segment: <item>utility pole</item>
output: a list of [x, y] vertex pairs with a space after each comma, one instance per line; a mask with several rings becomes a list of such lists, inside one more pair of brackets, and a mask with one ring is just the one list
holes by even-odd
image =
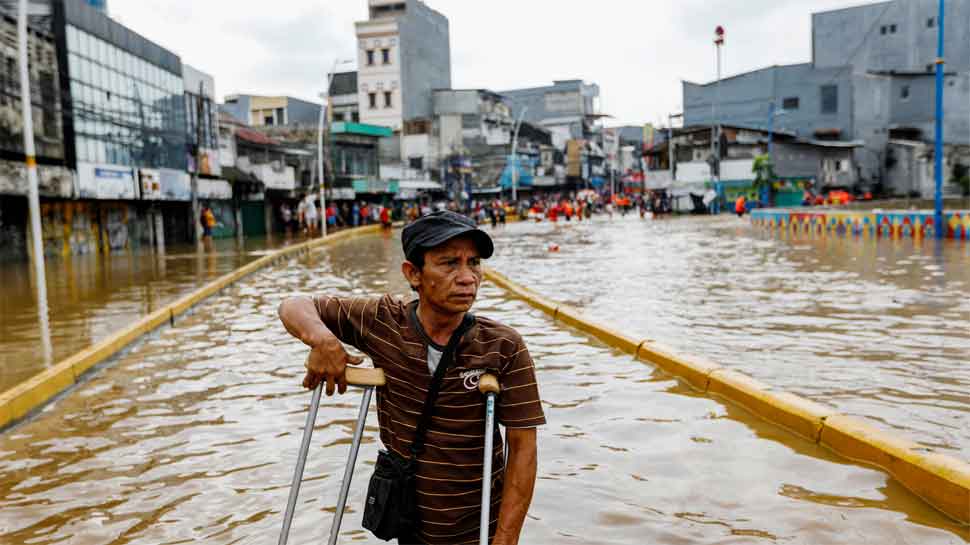
[[319, 188], [321, 227], [321, 237], [327, 236], [326, 200], [325, 192], [325, 181], [327, 169], [333, 173], [330, 154], [330, 128], [332, 124], [332, 106], [331, 91], [334, 74], [338, 65], [351, 62], [347, 60], [335, 59], [331, 69], [326, 78], [325, 94], [319, 117], [317, 150], [318, 158]]
[[943, 238], [945, 231], [945, 227], [943, 223], [943, 200], [942, 196], [943, 164], [943, 88], [944, 58], [944, 46], [945, 0], [939, 0], [938, 31], [938, 53], [936, 61], [936, 85], [935, 148], [934, 156], [935, 164], [935, 204], [934, 229], [937, 239]]
[[35, 152], [29, 67], [27, 18], [28, 14], [28, 0], [20, 0], [18, 14], [18, 45], [19, 67], [25, 162], [28, 186], [29, 211], [31, 227], [31, 243], [37, 293], [37, 302], [45, 361], [49, 365], [52, 361], [52, 349], [49, 324], [45, 261], [39, 202], [39, 185]]
[[711, 151], [713, 159], [711, 166], [711, 179], [716, 182], [719, 178], [720, 144], [720, 138], [721, 130], [719, 116], [720, 88], [721, 80], [721, 53], [724, 42], [725, 31], [723, 27], [719, 25], [715, 30], [715, 38], [714, 42], [716, 49], [716, 71], [717, 75], [716, 80], [715, 99], [712, 103], [712, 134]]
[[517, 202], [517, 186], [518, 178], [517, 155], [517, 146], [519, 130], [525, 114], [528, 110], [528, 106], [524, 106], [520, 112], [516, 121], [512, 142], [511, 158], [512, 168], [512, 198], [513, 202]]
[[200, 220], [200, 212], [198, 196], [198, 183], [201, 166], [203, 131], [202, 122], [203, 110], [204, 83], [200, 81], [199, 86], [198, 95], [196, 98], [196, 135], [195, 167], [192, 174], [191, 181], [191, 199], [192, 219], [194, 227], [193, 232], [197, 250], [202, 248], [202, 228]]

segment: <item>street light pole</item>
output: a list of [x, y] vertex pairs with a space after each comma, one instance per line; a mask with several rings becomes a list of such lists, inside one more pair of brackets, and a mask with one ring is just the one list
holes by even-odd
[[324, 93], [323, 102], [321, 106], [318, 127], [317, 151], [318, 157], [319, 195], [321, 206], [320, 214], [321, 220], [321, 237], [327, 236], [327, 219], [325, 189], [324, 148], [324, 133], [326, 130], [327, 142], [327, 164], [329, 164], [329, 146], [331, 106], [331, 89], [334, 73], [338, 65], [350, 62], [349, 60], [343, 60], [335, 59], [331, 69], [326, 78], [326, 85]]
[[944, 34], [945, 0], [939, 0], [938, 31], [938, 53], [936, 61], [936, 98], [935, 133], [935, 150], [934, 154], [935, 166], [935, 201], [934, 230], [938, 240], [944, 237], [942, 188], [943, 150], [943, 81], [944, 59]]
[[715, 165], [719, 165], [720, 155], [720, 138], [721, 130], [719, 116], [720, 88], [721, 84], [721, 50], [725, 37], [725, 29], [720, 25], [715, 28], [716, 64], [716, 76], [715, 99], [712, 103], [712, 138], [711, 147], [713, 159], [711, 168], [712, 172], [712, 180], [716, 182], [719, 177], [719, 172]]
[[18, 46], [24, 145], [25, 165], [27, 175], [29, 211], [31, 227], [32, 259], [34, 266], [37, 294], [37, 301], [45, 360], [49, 364], [52, 359], [52, 349], [50, 337], [46, 281], [45, 260], [41, 224], [39, 198], [39, 186], [36, 163], [30, 85], [28, 51], [28, 30], [27, 26], [28, 0], [20, 0], [18, 14]]
[[517, 203], [517, 183], [518, 179], [517, 156], [517, 145], [519, 130], [524, 116], [528, 109], [526, 105], [519, 113], [514, 129], [511, 154], [512, 172], [512, 201]]

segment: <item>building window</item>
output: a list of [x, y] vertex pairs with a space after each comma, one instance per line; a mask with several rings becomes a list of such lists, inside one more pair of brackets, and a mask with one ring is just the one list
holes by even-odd
[[367, 50], [366, 53], [366, 63], [369, 67], [370, 66], [374, 65], [374, 50]]
[[838, 85], [824, 85], [820, 87], [820, 100], [820, 114], [833, 114], [838, 113]]
[[368, 93], [369, 104], [369, 108], [374, 109], [377, 107], [377, 95], [375, 92], [372, 92]]
[[903, 100], [908, 100], [910, 96], [910, 86], [908, 85], [904, 85], [901, 87], [900, 94], [900, 98]]
[[285, 116], [285, 112], [283, 108], [276, 108], [276, 125], [285, 125], [286, 123]]
[[783, 110], [798, 110], [800, 105], [799, 97], [788, 97], [783, 99], [783, 102], [782, 106]]
[[357, 111], [353, 111], [351, 115], [352, 119], [352, 122], [357, 123], [359, 122], [359, 114]]
[[274, 125], [274, 120], [273, 116], [269, 115], [271, 116], [264, 116], [264, 125], [270, 126]]
[[409, 157], [409, 168], [417, 170], [422, 170], [423, 166], [423, 157]]
[[384, 65], [390, 64], [390, 49], [386, 48], [385, 48], [381, 50], [382, 56], [382, 61]]
[[887, 26], [884, 25], [880, 27], [880, 34], [882, 35], [886, 35], [888, 30]]
[[931, 17], [927, 19], [926, 27], [931, 29], [935, 27], [935, 17]]
[[895, 34], [897, 31], [897, 26], [896, 24], [893, 24], [889, 25], [889, 31], [891, 34]]
[[388, 91], [384, 91], [383, 93], [384, 97], [384, 105], [387, 109], [388, 108], [392, 107], [392, 92]]

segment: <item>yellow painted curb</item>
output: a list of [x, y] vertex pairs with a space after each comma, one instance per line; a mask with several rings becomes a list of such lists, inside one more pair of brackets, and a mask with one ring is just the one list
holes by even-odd
[[556, 320], [599, 338], [616, 347], [635, 354], [638, 359], [651, 363], [680, 378], [698, 390], [718, 396], [749, 409], [752, 413], [849, 459], [879, 467], [887, 471], [906, 487], [945, 514], [964, 524], [970, 523], [970, 464], [922, 447], [911, 441], [895, 437], [861, 420], [839, 414], [832, 409], [790, 393], [774, 391], [770, 386], [741, 373], [700, 359], [679, 355], [650, 340], [644, 340], [638, 344], [627, 336], [586, 319], [578, 310], [542, 297], [493, 270], [485, 269], [486, 278], [533, 306], [544, 311]]
[[555, 315], [558, 304], [535, 293], [530, 291], [509, 279], [504, 275], [492, 269], [485, 269], [485, 277], [494, 284], [516, 295], [532, 306], [551, 315]]
[[694, 388], [703, 392], [707, 390], [708, 386], [709, 375], [715, 371], [724, 369], [719, 365], [695, 358], [686, 358], [675, 354], [664, 346], [649, 340], [643, 340], [637, 350], [637, 359], [650, 363], [684, 380]]
[[0, 430], [16, 422], [74, 384], [93, 367], [118, 353], [135, 340], [182, 314], [203, 300], [231, 285], [242, 278], [287, 256], [309, 251], [313, 247], [333, 244], [351, 237], [376, 232], [381, 226], [375, 225], [342, 231], [333, 235], [289, 246], [262, 257], [217, 278], [188, 294], [143, 317], [134, 323], [64, 359], [48, 369], [1, 393], [0, 398]]
[[639, 340], [627, 336], [607, 326], [593, 322], [584, 318], [578, 310], [568, 305], [561, 305], [557, 307], [554, 317], [556, 321], [562, 322], [599, 339], [607, 344], [632, 354], [636, 354], [641, 343]]
[[739, 372], [727, 369], [720, 369], [712, 372], [708, 379], [708, 392], [727, 398], [747, 408], [760, 417], [780, 425], [813, 442], [818, 441], [826, 418], [837, 413], [833, 410], [811, 401], [788, 393], [772, 392], [770, 386]]
[[826, 419], [821, 435], [821, 444], [847, 458], [877, 466], [887, 471], [906, 487], [951, 517], [965, 523], [970, 522], [970, 464], [936, 453], [913, 442], [893, 436], [860, 419], [843, 415], [835, 415]]
[[0, 420], [0, 426], [4, 426], [25, 416], [75, 383], [74, 376], [70, 367], [58, 366], [44, 371], [0, 394], [0, 404], [3, 408], [0, 417], [7, 420]]

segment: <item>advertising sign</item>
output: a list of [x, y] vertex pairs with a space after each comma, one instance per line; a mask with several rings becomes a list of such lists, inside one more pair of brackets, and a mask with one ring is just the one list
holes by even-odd
[[230, 200], [232, 197], [232, 189], [230, 184], [226, 180], [216, 179], [202, 179], [200, 178], [197, 185], [198, 197], [204, 199], [211, 199]]
[[81, 198], [106, 199], [135, 199], [137, 195], [134, 172], [132, 168], [113, 165], [85, 163], [78, 162], [78, 174], [79, 190]]
[[191, 201], [191, 188], [189, 176], [186, 172], [172, 169], [158, 169], [162, 195], [161, 199], [166, 200]]
[[336, 188], [330, 188], [326, 189], [327, 198], [337, 200], [354, 200], [356, 197], [356, 193], [353, 187], [338, 187]]
[[[222, 165], [220, 162], [220, 152], [217, 150], [203, 148], [201, 151], [201, 165], [200, 174], [211, 176], [221, 176], [222, 172]], [[196, 159], [195, 155], [191, 153], [187, 153], [187, 170], [190, 172], [195, 172], [196, 166]]]
[[159, 172], [153, 169], [139, 169], [139, 174], [141, 194], [141, 198], [145, 200], [158, 200], [162, 198], [162, 193]]

